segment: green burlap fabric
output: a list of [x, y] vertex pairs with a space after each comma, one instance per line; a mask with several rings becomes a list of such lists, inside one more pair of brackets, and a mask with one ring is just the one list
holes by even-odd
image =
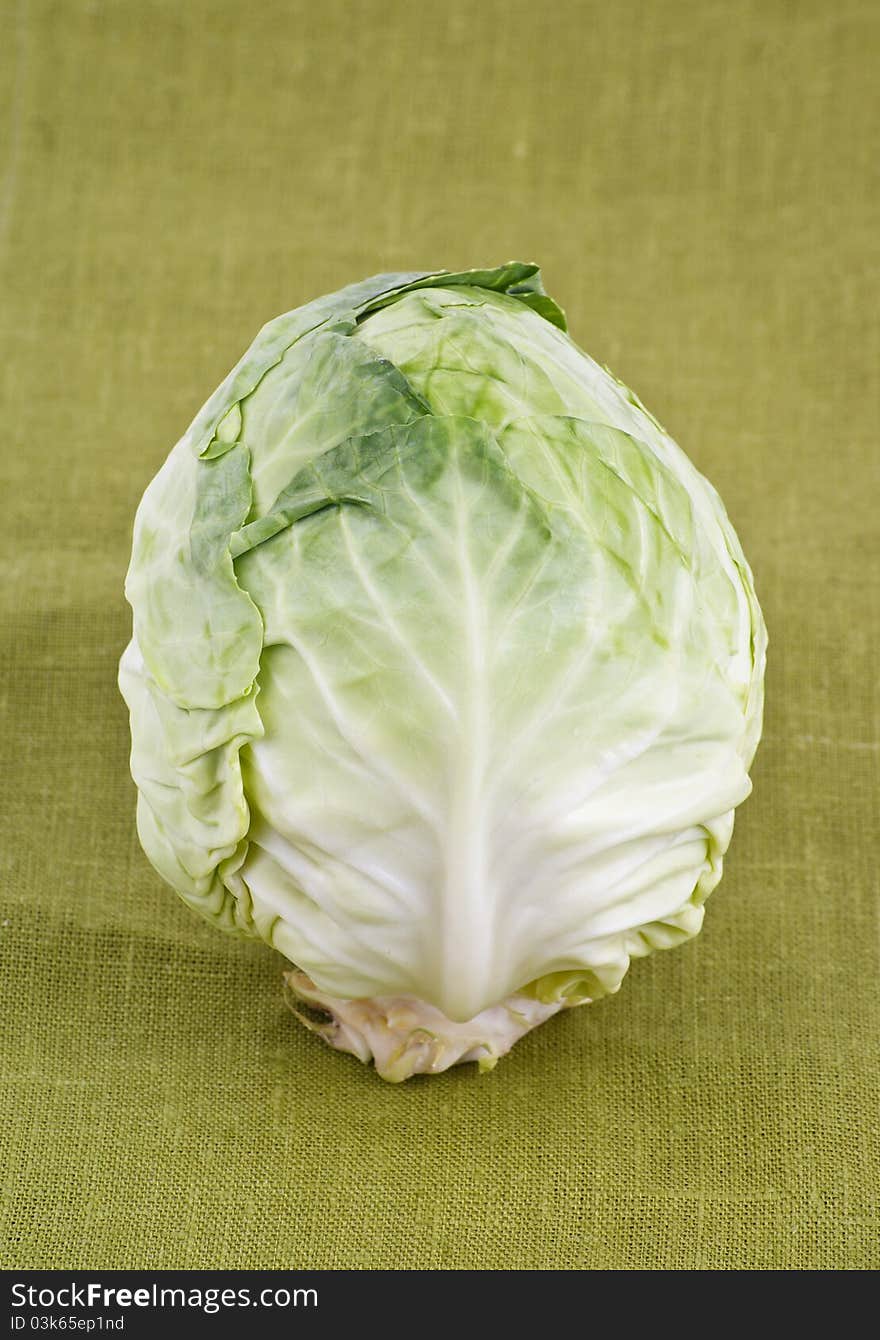
[[[2, 1264], [29, 1267], [831, 1268], [878, 1266], [877, 666], [878, 254], [877, 6], [857, 1], [530, 3], [301, 0], [246, 6], [234, 0], [5, 0], [0, 9], [0, 390], [2, 402], [2, 925], [0, 933]], [[126, 716], [114, 679], [130, 620], [121, 592], [135, 504], [168, 450], [265, 319], [376, 270], [491, 265], [512, 256], [538, 260], [580, 343], [635, 388], [721, 491], [753, 566], [771, 637], [765, 734], [722, 882], [697, 941], [635, 965], [619, 995], [538, 1029], [486, 1078], [471, 1067], [395, 1088], [307, 1034], [282, 1004], [279, 957], [262, 945], [225, 937], [185, 908], [150, 869], [136, 842]]]

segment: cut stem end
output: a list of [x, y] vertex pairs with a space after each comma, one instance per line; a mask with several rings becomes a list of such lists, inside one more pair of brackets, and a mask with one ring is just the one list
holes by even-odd
[[377, 1073], [387, 1081], [398, 1082], [420, 1073], [435, 1074], [461, 1063], [475, 1061], [481, 1071], [488, 1071], [523, 1036], [567, 1006], [564, 1000], [545, 1003], [525, 995], [514, 995], [463, 1023], [452, 1021], [431, 1004], [408, 996], [387, 996], [358, 999], [336, 998], [320, 990], [304, 972], [294, 969], [284, 975], [290, 1006], [302, 1023], [336, 1049], [352, 1054], [365, 1063], [374, 1062]]

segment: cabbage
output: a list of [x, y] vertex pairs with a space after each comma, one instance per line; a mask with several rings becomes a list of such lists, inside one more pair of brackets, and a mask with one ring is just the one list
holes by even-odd
[[535, 266], [512, 263], [491, 271], [378, 275], [271, 321], [196, 418], [147, 489], [137, 513], [126, 593], [133, 610], [133, 637], [120, 662], [120, 686], [130, 711], [140, 841], [155, 868], [189, 904], [223, 928], [263, 938], [290, 960], [289, 993], [308, 1024], [393, 1080], [473, 1059], [486, 1069], [525, 1032], [558, 1011], [617, 990], [632, 958], [685, 941], [701, 928], [704, 900], [717, 883], [760, 733], [766, 636], [749, 568], [717, 494], [631, 392], [574, 346]]

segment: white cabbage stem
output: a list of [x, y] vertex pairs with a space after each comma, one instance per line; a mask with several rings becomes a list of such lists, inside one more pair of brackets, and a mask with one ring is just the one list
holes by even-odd
[[[481, 1071], [490, 1071], [521, 1037], [568, 1005], [564, 999], [548, 1003], [517, 994], [463, 1022], [452, 1021], [431, 1004], [408, 996], [387, 996], [359, 999], [338, 998], [319, 990], [305, 973], [295, 969], [284, 975], [293, 1011], [304, 1024], [336, 1049], [350, 1053], [366, 1064], [372, 1060], [380, 1077], [396, 1083], [419, 1073], [435, 1074], [461, 1063], [475, 1061]], [[328, 1017], [319, 1021], [297, 1008], [298, 1003], [322, 1012]]]

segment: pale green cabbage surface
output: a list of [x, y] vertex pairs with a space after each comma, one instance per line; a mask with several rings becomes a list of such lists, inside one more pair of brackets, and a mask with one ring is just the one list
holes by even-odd
[[573, 344], [533, 265], [510, 264], [489, 272], [381, 275], [271, 321], [178, 443], [147, 490], [137, 513], [126, 592], [134, 613], [134, 634], [120, 665], [120, 684], [130, 711], [140, 839], [153, 865], [187, 902], [221, 926], [266, 939], [331, 997], [411, 997], [463, 1022], [515, 995], [574, 1004], [617, 989], [632, 957], [676, 944], [700, 930], [704, 900], [717, 883], [760, 733], [766, 636], [749, 568], [717, 494], [632, 394]]

